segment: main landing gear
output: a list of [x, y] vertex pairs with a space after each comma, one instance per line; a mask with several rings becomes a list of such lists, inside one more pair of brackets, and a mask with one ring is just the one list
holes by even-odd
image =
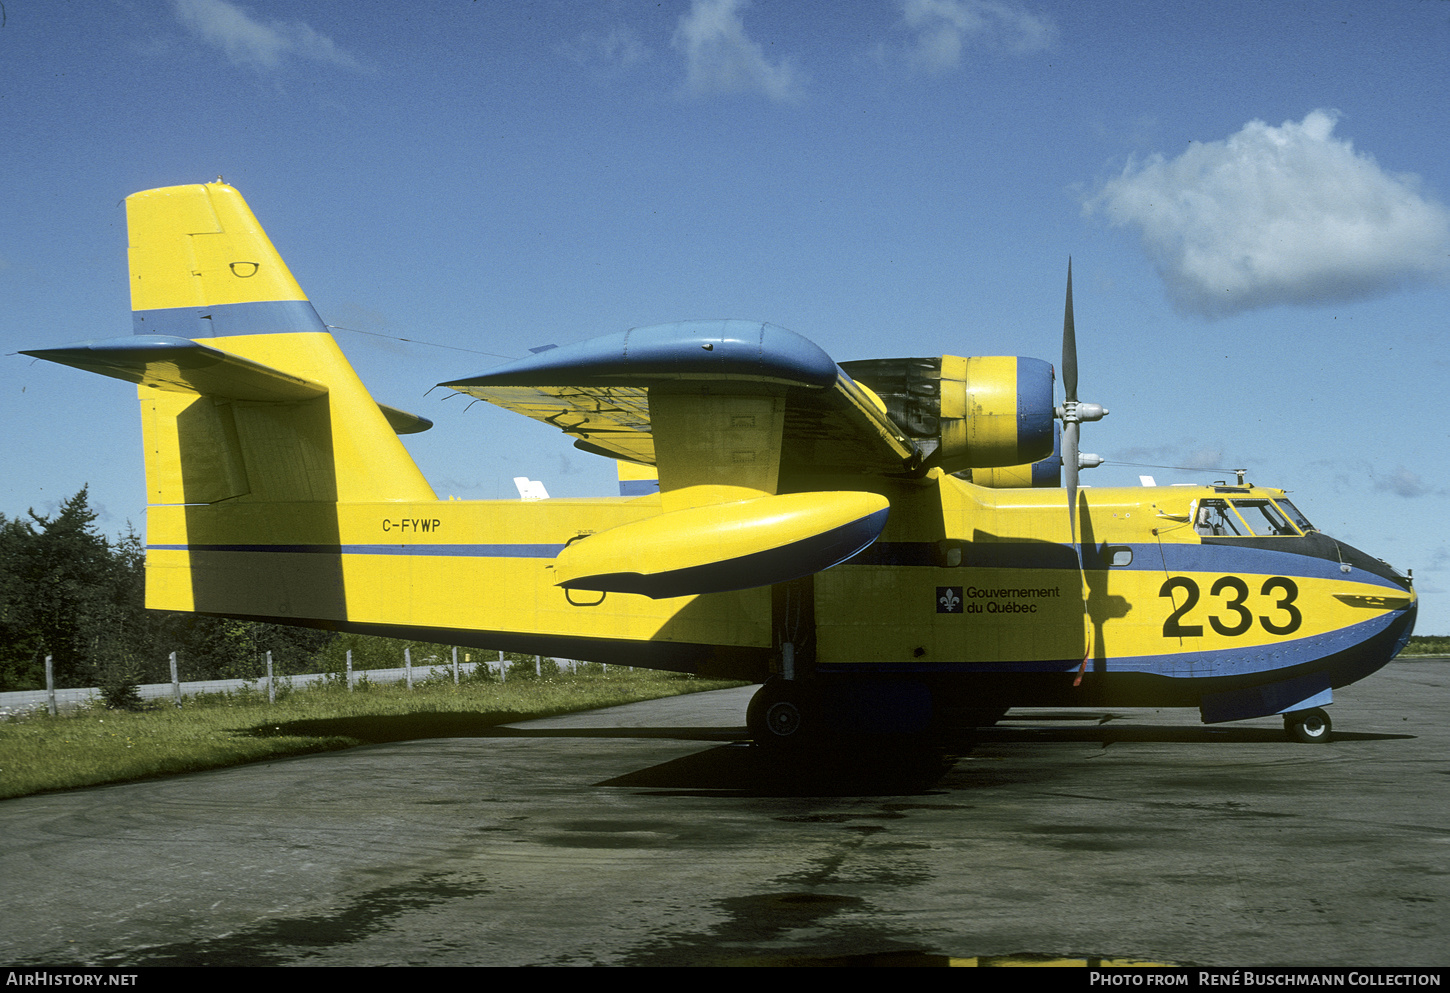
[[904, 740], [930, 732], [932, 725], [932, 699], [929, 687], [913, 680], [857, 678], [789, 680], [772, 678], [758, 690], [747, 708], [747, 726], [758, 745], [797, 747], [805, 743], [818, 744], [826, 740]]
[[1328, 715], [1323, 709], [1315, 708], [1307, 710], [1287, 713], [1282, 716], [1286, 733], [1292, 740], [1304, 743], [1319, 743], [1328, 742], [1331, 738], [1332, 723]]
[[798, 682], [773, 679], [762, 686], [751, 699], [746, 714], [747, 726], [756, 742], [763, 745], [795, 743], [807, 737], [818, 717], [806, 690]]

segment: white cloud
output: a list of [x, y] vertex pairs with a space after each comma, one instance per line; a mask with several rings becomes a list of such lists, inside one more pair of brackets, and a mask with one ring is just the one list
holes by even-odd
[[1316, 109], [1299, 122], [1288, 121], [1276, 128], [1256, 120], [1225, 140], [1195, 144], [1173, 161], [1156, 154], [1140, 165], [1132, 162], [1085, 205], [1088, 212], [1101, 209], [1113, 225], [1136, 227], [1176, 306], [1184, 312], [1215, 316], [1283, 304], [1310, 304], [1380, 295], [1413, 283], [1441, 281], [1450, 275], [1450, 212], [1420, 192], [1417, 176], [1386, 173], [1369, 154], [1357, 153], [1350, 142], [1332, 137], [1338, 114]]
[[1403, 497], [1411, 498], [1438, 492], [1432, 486], [1424, 482], [1420, 475], [1403, 466], [1398, 466], [1389, 479], [1375, 479], [1375, 490], [1383, 492], [1391, 492]]
[[685, 56], [687, 70], [686, 87], [694, 95], [727, 92], [758, 92], [778, 102], [794, 103], [804, 99], [804, 80], [788, 60], [769, 61], [762, 46], [746, 36], [740, 13], [749, 0], [692, 0], [690, 12], [680, 17], [671, 45]]
[[902, 6], [905, 25], [916, 37], [906, 53], [909, 63], [930, 72], [940, 73], [949, 71], [961, 65], [963, 48], [969, 43], [990, 49], [999, 49], [1018, 54], [1041, 50], [1051, 46], [1057, 30], [1051, 19], [1012, 5], [991, 0], [903, 0]]
[[258, 21], [242, 8], [225, 0], [172, 0], [177, 19], [187, 28], [203, 40], [222, 49], [233, 63], [261, 70], [276, 70], [286, 59], [295, 58], [325, 62], [348, 68], [361, 68], [354, 58], [337, 47], [331, 39], [302, 22]]

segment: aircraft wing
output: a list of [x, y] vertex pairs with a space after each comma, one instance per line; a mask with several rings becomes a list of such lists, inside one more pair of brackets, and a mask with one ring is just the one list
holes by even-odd
[[769, 323], [723, 320], [686, 322], [639, 328], [541, 352], [474, 376], [440, 384], [559, 428], [581, 449], [647, 464], [656, 462], [650, 407], [650, 392], [778, 397], [784, 404], [780, 470], [789, 474], [844, 473], [898, 474], [915, 470], [922, 459], [917, 444], [892, 421], [880, 400], [858, 384], [812, 341]]

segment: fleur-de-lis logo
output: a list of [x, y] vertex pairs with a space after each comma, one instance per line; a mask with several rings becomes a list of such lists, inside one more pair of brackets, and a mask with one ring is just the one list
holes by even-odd
[[962, 613], [962, 587], [937, 587], [937, 612], [944, 613]]

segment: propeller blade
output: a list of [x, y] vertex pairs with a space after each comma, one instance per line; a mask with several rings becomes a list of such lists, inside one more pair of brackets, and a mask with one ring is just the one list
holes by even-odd
[[1064, 481], [1068, 494], [1073, 541], [1076, 545], [1076, 496], [1078, 488], [1079, 460], [1079, 422], [1071, 413], [1072, 405], [1077, 401], [1077, 355], [1073, 309], [1071, 257], [1069, 259], [1063, 333], [1062, 360], [1065, 397], [1062, 433], [1061, 454], [1064, 473]]
[[[1062, 355], [1062, 369], [1065, 398], [1062, 410], [1062, 438], [1061, 449], [1072, 545], [1077, 557], [1084, 618], [1089, 617], [1088, 590], [1083, 553], [1077, 533], [1079, 479], [1079, 436], [1080, 420], [1077, 401], [1077, 355], [1073, 309], [1071, 263], [1069, 259], [1064, 318]], [[1091, 632], [1086, 630], [1084, 656], [1073, 685], [1079, 686], [1084, 676], [1088, 659], [1091, 653]]]
[[1062, 370], [1066, 401], [1074, 403], [1077, 399], [1077, 352], [1076, 347], [1073, 308], [1071, 260], [1069, 259], [1063, 333]]
[[1073, 420], [1068, 420], [1062, 424], [1062, 453], [1064, 486], [1067, 490], [1071, 529], [1074, 544], [1076, 544], [1076, 507], [1079, 484], [1079, 465], [1078, 458], [1079, 436], [1079, 424]]

